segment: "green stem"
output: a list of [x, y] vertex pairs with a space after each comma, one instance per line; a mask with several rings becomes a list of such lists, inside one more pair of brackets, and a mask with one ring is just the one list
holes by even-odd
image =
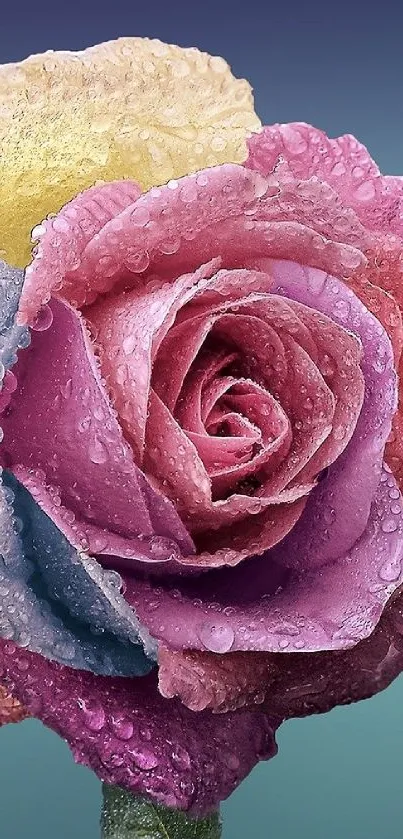
[[102, 839], [220, 839], [222, 835], [222, 828], [219, 811], [203, 819], [196, 819], [185, 813], [156, 804], [143, 797], [135, 796], [119, 787], [103, 784], [103, 807], [101, 821], [101, 833]]

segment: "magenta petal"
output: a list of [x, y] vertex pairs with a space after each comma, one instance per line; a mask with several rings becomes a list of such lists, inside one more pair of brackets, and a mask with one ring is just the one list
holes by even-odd
[[59, 494], [59, 503], [47, 510], [63, 531], [63, 520], [58, 511], [59, 504], [71, 512], [84, 527], [89, 524], [87, 549], [100, 553], [97, 539], [92, 546], [90, 537], [97, 536], [108, 541], [103, 552], [119, 555], [119, 539], [134, 540], [134, 550], [138, 552], [140, 537], [146, 546], [157, 537], [170, 540], [188, 553], [194, 550], [191, 539], [170, 502], [152, 488], [134, 463], [131, 450], [124, 439], [118, 422], [105, 393], [91, 345], [82, 319], [76, 311], [61, 302], [52, 301], [53, 324], [45, 332], [33, 332], [29, 351], [21, 352], [15, 370], [18, 382], [8, 413], [2, 419], [4, 434], [2, 453], [6, 466], [16, 473], [21, 466], [24, 473], [39, 490], [46, 484]]
[[58, 665], [39, 656], [17, 648], [13, 643], [0, 641], [0, 667], [1, 681], [13, 695], [21, 701], [27, 712], [38, 718], [68, 741], [77, 762], [87, 765], [104, 781], [124, 787], [137, 794], [142, 794], [168, 806], [201, 814], [216, 808], [236, 787], [258, 761], [275, 755], [274, 725], [262, 711], [242, 711], [221, 716], [206, 712], [196, 715], [177, 701], [164, 700], [158, 692], [155, 676], [133, 679], [105, 678]]
[[385, 468], [371, 510], [369, 521], [364, 533], [351, 550], [335, 562], [300, 575], [281, 569], [264, 556], [248, 560], [236, 568], [219, 572], [211, 572], [194, 583], [183, 584], [176, 590], [169, 587], [157, 587], [147, 582], [127, 580], [126, 597], [152, 635], [174, 649], [205, 649], [219, 653], [240, 650], [283, 651], [310, 651], [348, 648], [368, 636], [380, 618], [385, 603], [403, 580], [403, 524], [402, 499], [390, 471]]

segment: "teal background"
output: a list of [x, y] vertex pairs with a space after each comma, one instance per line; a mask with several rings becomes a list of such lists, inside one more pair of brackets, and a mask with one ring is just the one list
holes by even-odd
[[[78, 49], [120, 35], [144, 35], [225, 55], [237, 76], [247, 76], [255, 88], [257, 110], [264, 122], [303, 120], [314, 123], [333, 136], [346, 132], [355, 133], [367, 146], [385, 173], [403, 173], [403, 136], [402, 57], [403, 7], [391, 0], [375, 5], [344, 0], [337, 3], [257, 0], [205, 0], [197, 5], [193, 0], [157, 0], [147, 3], [130, 0], [57, 3], [42, 0], [40, 4], [8, 3], [0, 15], [0, 64], [48, 49]], [[385, 693], [355, 706], [336, 709], [328, 715], [286, 723], [278, 734], [279, 756], [267, 764], [260, 764], [223, 807], [225, 839], [396, 839], [403, 837], [403, 808], [402, 787], [403, 765], [403, 679], [398, 679]], [[66, 744], [39, 723], [33, 720], [0, 729], [0, 839], [99, 839], [100, 783], [90, 771], [75, 765]]]

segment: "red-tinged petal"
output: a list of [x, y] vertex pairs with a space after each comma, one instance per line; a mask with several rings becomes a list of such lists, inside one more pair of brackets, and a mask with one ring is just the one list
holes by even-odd
[[[253, 458], [253, 446], [260, 438], [257, 432], [248, 436], [240, 436], [236, 435], [224, 437], [222, 436], [217, 437], [208, 435], [196, 434], [197, 433], [187, 431], [187, 436], [193, 444], [206, 468], [207, 473], [210, 477], [219, 470], [225, 472], [236, 468], [245, 463], [250, 464]], [[233, 430], [237, 417], [236, 413], [225, 416], [225, 422], [229, 424], [232, 420], [231, 430]]]
[[[399, 404], [398, 409], [393, 418], [392, 432], [389, 436], [385, 451], [385, 458], [397, 481], [401, 490], [403, 486], [403, 411], [402, 394], [400, 390], [399, 397]], [[400, 383], [402, 382], [403, 372], [403, 365], [401, 361], [399, 368]], [[402, 389], [402, 383], [399, 388]]]
[[[152, 382], [155, 391], [170, 411], [173, 412], [184, 383], [185, 378], [192, 364], [195, 360], [204, 343], [212, 327], [213, 319], [206, 317], [184, 322], [174, 326], [170, 331], [162, 344], [154, 365]], [[219, 372], [221, 365], [221, 356], [219, 365], [216, 371], [217, 361], [213, 356], [211, 363], [212, 369], [211, 376], [215, 372]], [[194, 406], [189, 404], [189, 413], [194, 411]], [[201, 406], [199, 393], [199, 420]], [[204, 376], [199, 379], [201, 388]], [[206, 369], [205, 376], [210, 375]], [[198, 414], [194, 414], [195, 421]], [[188, 405], [186, 397], [184, 401]]]
[[354, 645], [370, 634], [377, 623], [387, 601], [403, 580], [403, 517], [401, 495], [396, 499], [396, 483], [387, 469], [377, 490], [366, 529], [361, 537], [350, 551], [326, 566], [299, 574], [277, 567], [269, 556], [257, 557], [236, 567], [206, 574], [195, 582], [184, 583], [174, 589], [166, 585], [157, 587], [148, 582], [127, 580], [126, 597], [152, 635], [173, 649], [205, 649], [220, 653], [239, 650], [272, 651], [307, 651], [344, 649]]
[[100, 355], [100, 364], [120, 420], [128, 434], [139, 463], [142, 459], [152, 365], [161, 342], [173, 323], [177, 312], [203, 285], [220, 265], [216, 260], [191, 274], [178, 278], [174, 284], [161, 284], [159, 280], [144, 287], [102, 299], [85, 310], [85, 316], [91, 325]]
[[0, 726], [6, 724], [19, 722], [26, 718], [28, 715], [19, 701], [12, 696], [0, 685]]
[[216, 808], [235, 788], [259, 760], [270, 758], [276, 754], [274, 731], [276, 723], [260, 710], [244, 711], [219, 717], [210, 713], [194, 714], [177, 701], [167, 701], [159, 694], [155, 676], [134, 679], [106, 678], [58, 665], [8, 642], [0, 641], [0, 666], [3, 682], [23, 703], [27, 710], [66, 740], [77, 762], [89, 766], [103, 781], [126, 788], [135, 794], [141, 794], [168, 806], [201, 814]]
[[[255, 443], [251, 455], [246, 462], [242, 463], [237, 459], [229, 466], [221, 467], [213, 461], [210, 471], [213, 493], [216, 498], [222, 497], [232, 489], [236, 492], [240, 483], [253, 475], [257, 481], [262, 470], [274, 471], [279, 462], [286, 456], [291, 444], [291, 431], [289, 419], [280, 405], [270, 393], [261, 388], [254, 382], [240, 378], [236, 383], [232, 383], [220, 400], [220, 406], [216, 408], [216, 413], [210, 412], [208, 418], [209, 425], [223, 427], [231, 425], [231, 416], [245, 417], [252, 427], [260, 430], [260, 437]], [[222, 440], [227, 438], [210, 438], [206, 439]]]
[[178, 651], [161, 647], [159, 654], [159, 689], [165, 697], [178, 696], [185, 705], [195, 711], [210, 709], [221, 714], [226, 711], [258, 705], [265, 708], [271, 715], [284, 719], [326, 712], [337, 705], [358, 701], [371, 696], [386, 688], [403, 670], [403, 596], [400, 589], [389, 601], [378, 624], [369, 637], [353, 647], [338, 652], [296, 653], [230, 653], [222, 655], [197, 651]]
[[[299, 483], [311, 479], [328, 466], [333, 463], [346, 447], [354, 432], [363, 404], [365, 389], [365, 381], [360, 365], [362, 354], [362, 344], [357, 338], [321, 313], [293, 301], [293, 309], [308, 328], [318, 348], [318, 367], [335, 398], [335, 406], [331, 432], [320, 448], [298, 475], [295, 480]], [[340, 300], [340, 309], [344, 304]]]
[[245, 165], [265, 176], [276, 170], [276, 176], [281, 180], [283, 168], [286, 180], [292, 175], [302, 181], [315, 177], [333, 187], [341, 200], [340, 205], [346, 215], [347, 207], [352, 209], [367, 229], [401, 234], [403, 218], [403, 181], [401, 177], [383, 176], [363, 145], [351, 135], [345, 135], [336, 139], [329, 139], [324, 132], [304, 123], [267, 125], [260, 133], [252, 135], [249, 141], [249, 156]]
[[149, 402], [149, 414], [146, 431], [146, 442], [144, 464], [144, 469], [163, 485], [166, 493], [174, 502], [181, 513], [186, 513], [190, 516], [197, 515], [199, 510], [208, 509], [211, 504], [211, 484], [205, 468], [194, 446], [156, 393], [151, 390]]
[[[134, 463], [130, 447], [125, 443], [120, 426], [107, 398], [89, 339], [82, 320], [75, 310], [60, 302], [52, 301], [53, 324], [44, 332], [34, 332], [28, 352], [21, 352], [15, 369], [18, 385], [6, 415], [2, 419], [4, 434], [2, 455], [7, 466], [12, 470], [20, 466], [29, 471], [33, 480], [39, 469], [39, 485], [49, 484], [59, 492], [61, 505], [74, 514], [78, 520], [89, 524], [103, 539], [108, 532], [109, 553], [118, 553], [119, 538], [134, 539], [134, 549], [140, 537], [152, 540], [155, 536], [168, 538], [190, 553], [192, 549], [191, 539], [172, 506], [166, 498], [152, 489]], [[62, 524], [57, 509], [54, 504], [52, 518]], [[116, 547], [113, 540], [118, 537]]]
[[238, 652], [223, 654], [192, 650], [174, 650], [160, 645], [158, 657], [158, 666], [159, 690], [166, 699], [177, 697], [192, 711], [199, 712], [207, 709], [221, 713], [261, 703], [269, 698], [270, 685], [276, 675], [281, 664], [286, 667], [287, 663], [279, 653], [275, 654], [255, 652]]
[[[108, 221], [134, 202], [141, 193], [141, 188], [129, 179], [93, 187], [80, 194], [62, 208], [56, 216], [48, 219], [39, 227], [34, 229], [32, 238], [40, 240], [34, 252], [34, 262], [27, 268], [23, 291], [21, 296], [19, 310], [22, 322], [33, 322], [42, 305], [47, 303], [53, 295], [64, 291], [67, 277], [79, 267], [87, 243], [95, 236]], [[81, 302], [87, 302], [91, 294], [91, 285], [87, 284], [76, 293], [81, 294]], [[108, 271], [106, 263], [103, 263], [106, 288], [108, 284]], [[65, 294], [65, 298], [75, 302], [75, 291], [70, 289], [71, 295]]]

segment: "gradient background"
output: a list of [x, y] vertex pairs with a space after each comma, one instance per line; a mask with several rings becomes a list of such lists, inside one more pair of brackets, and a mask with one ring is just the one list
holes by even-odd
[[[0, 14], [0, 63], [19, 60], [31, 53], [52, 49], [78, 49], [126, 34], [153, 37], [187, 46], [195, 46], [228, 59], [236, 75], [248, 77], [255, 90], [256, 108], [263, 122], [302, 120], [316, 124], [332, 136], [347, 132], [353, 133], [364, 142], [385, 173], [403, 174], [403, 73], [402, 50], [403, 10], [397, 2], [380, 2], [372, 14], [364, 0], [341, 0], [337, 3], [255, 0], [218, 0], [201, 2], [173, 0], [75, 2], [49, 3], [43, 0], [29, 6], [8, 2]], [[337, 709], [326, 716], [288, 722], [278, 733], [279, 755], [273, 762], [259, 766], [223, 807], [225, 839], [333, 839], [401, 839], [403, 832], [403, 680], [399, 679], [382, 695], [353, 707]], [[34, 720], [0, 730], [0, 837], [8, 839], [99, 839], [100, 783], [87, 769], [76, 767], [65, 743]]]

